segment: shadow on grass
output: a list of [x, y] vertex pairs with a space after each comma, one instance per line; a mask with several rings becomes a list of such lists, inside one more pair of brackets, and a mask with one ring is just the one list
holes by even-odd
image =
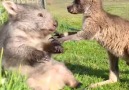
[[[77, 64], [66, 63], [66, 65], [73, 73], [81, 75], [87, 75], [93, 77], [91, 76], [95, 77], [96, 75], [97, 78], [101, 78], [100, 77], [105, 79], [106, 81], [108, 79], [109, 75], [109, 71], [108, 70], [98, 69], [94, 69], [94, 68], [81, 65]], [[129, 83], [129, 78], [120, 78], [120, 82], [124, 82]], [[129, 71], [125, 71], [121, 72], [121, 74], [125, 74], [129, 75]]]
[[129, 71], [128, 70], [120, 72], [120, 74], [126, 74], [126, 77], [122, 78], [120, 78], [120, 82], [127, 83], [129, 83], [129, 79], [128, 74], [129, 76]]
[[120, 82], [125, 83], [129, 83], [129, 78], [120, 78]]
[[72, 70], [72, 72], [80, 75], [84, 75], [95, 76], [99, 78], [100, 77], [107, 79], [108, 77], [108, 75], [109, 71], [107, 70], [94, 69], [91, 67], [89, 67], [77, 64], [65, 63], [67, 67], [71, 70]]

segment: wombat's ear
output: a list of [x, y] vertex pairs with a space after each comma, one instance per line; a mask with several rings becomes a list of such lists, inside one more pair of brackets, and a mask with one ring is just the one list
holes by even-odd
[[7, 11], [8, 13], [12, 15], [16, 15], [18, 10], [17, 6], [14, 2], [10, 1], [3, 1], [2, 3], [4, 7]]

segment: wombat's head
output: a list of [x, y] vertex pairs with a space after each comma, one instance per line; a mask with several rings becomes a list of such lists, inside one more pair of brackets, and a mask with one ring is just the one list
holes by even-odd
[[56, 21], [53, 18], [50, 13], [45, 10], [42, 8], [28, 5], [18, 4], [13, 3], [15, 2], [9, 1], [5, 1], [4, 0], [3, 5], [7, 11], [8, 12], [10, 21], [8, 22], [12, 23], [11, 25], [13, 24], [16, 28], [16, 26], [23, 29], [23, 30], [27, 30], [30, 31], [28, 30], [43, 32], [44, 35], [46, 31], [46, 34], [49, 34], [55, 31], [57, 26], [58, 26]]
[[96, 4], [96, 6], [100, 4], [101, 0], [74, 0], [72, 5], [68, 6], [67, 8], [68, 12], [69, 12], [73, 14], [79, 14], [84, 13], [88, 13], [91, 11], [89, 9], [93, 6], [91, 5], [95, 6]]

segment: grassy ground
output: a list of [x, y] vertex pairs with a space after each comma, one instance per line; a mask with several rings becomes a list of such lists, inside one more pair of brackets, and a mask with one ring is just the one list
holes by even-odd
[[[85, 88], [92, 83], [94, 83], [108, 79], [108, 73], [109, 73], [108, 69], [109, 67], [108, 62], [108, 58], [106, 53], [104, 49], [94, 41], [85, 41], [73, 42], [74, 41], [70, 42], [64, 43], [65, 52], [62, 54], [54, 56], [55, 59], [61, 61], [65, 63], [68, 68], [72, 71], [77, 79], [83, 83], [83, 86], [79, 89], [76, 90], [85, 90], [82, 88]], [[63, 32], [68, 30], [72, 30], [71, 28], [77, 29], [81, 29], [82, 21], [82, 15], [72, 15], [68, 13], [67, 14], [66, 6], [72, 1], [66, 0], [64, 1], [66, 2], [61, 2], [64, 0], [55, 0], [55, 4], [54, 2], [53, 4], [48, 6], [47, 8], [55, 17], [59, 22], [59, 26], [58, 31]], [[125, 63], [125, 62], [121, 60], [119, 65], [120, 67], [120, 80], [118, 83], [107, 85], [93, 89], [89, 89], [92, 90], [128, 90], [129, 88], [129, 68]], [[16, 73], [11, 74], [10, 72], [5, 72], [5, 74], [1, 76], [6, 77], [6, 83], [4, 84], [0, 84], [0, 90], [28, 90], [28, 89], [24, 82], [26, 80], [22, 79], [21, 80], [21, 76], [14, 74]], [[123, 2], [105, 2], [104, 5], [105, 10], [113, 14], [120, 15], [121, 17], [129, 19], [129, 2], [125, 1]], [[71, 90], [71, 89], [67, 87], [66, 86], [64, 90]], [[1, 18], [1, 14], [0, 16]]]

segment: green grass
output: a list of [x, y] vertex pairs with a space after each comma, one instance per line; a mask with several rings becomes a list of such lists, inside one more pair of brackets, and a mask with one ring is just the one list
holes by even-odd
[[[106, 52], [103, 48], [94, 41], [83, 41], [75, 42], [71, 41], [71, 42], [64, 43], [64, 47], [65, 51], [63, 54], [61, 54], [54, 56], [55, 59], [61, 61], [65, 63], [68, 68], [72, 71], [77, 79], [78, 80], [82, 82], [83, 84], [81, 88], [76, 90], [85, 90], [82, 88], [85, 88], [91, 84], [92, 83], [94, 83], [108, 79], [109, 70], [107, 69], [109, 68], [108, 59]], [[77, 29], [81, 29], [82, 21], [82, 15], [73, 15], [68, 13], [66, 9], [66, 6], [72, 1], [66, 0], [65, 1], [67, 2], [61, 2], [64, 0], [55, 0], [56, 2], [49, 6], [47, 8], [59, 22], [59, 26], [58, 31], [62, 32], [67, 31], [72, 31], [71, 27], [72, 28]], [[120, 68], [120, 80], [118, 83], [112, 84], [107, 85], [93, 89], [89, 89], [92, 90], [128, 90], [129, 88], [129, 66], [126, 65], [124, 61], [121, 60], [119, 64]], [[4, 84], [0, 84], [0, 90], [28, 90], [28, 89], [25, 83], [25, 79], [15, 73], [5, 72], [6, 73], [2, 74], [2, 78], [6, 78], [5, 82]], [[105, 2], [104, 5], [105, 10], [113, 14], [115, 14], [127, 19], [129, 19], [129, 2], [125, 1], [126, 2]], [[68, 87], [64, 87], [66, 88], [63, 90], [72, 90]], [[6, 18], [4, 18], [2, 19], [3, 21], [2, 22], [6, 20]], [[0, 23], [1, 21], [1, 19], [0, 18]]]
[[4, 22], [6, 22], [8, 18], [7, 12], [5, 10], [0, 3], [0, 27], [3, 23], [4, 25]]

